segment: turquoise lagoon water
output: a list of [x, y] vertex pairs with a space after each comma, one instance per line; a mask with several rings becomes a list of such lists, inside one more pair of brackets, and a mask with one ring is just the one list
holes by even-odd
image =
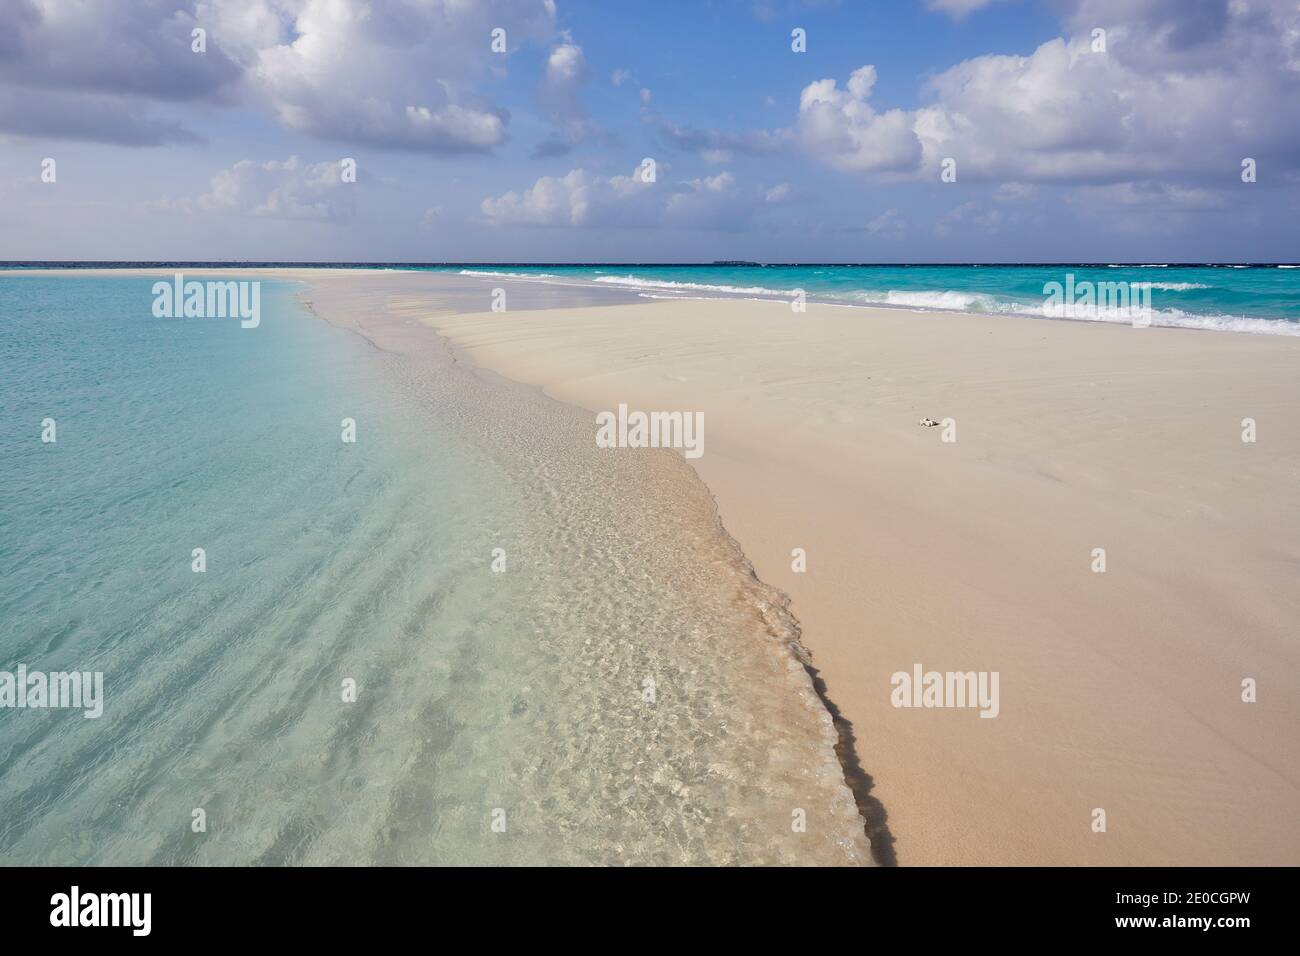
[[1151, 283], [1152, 325], [1300, 335], [1300, 269], [1287, 266], [1192, 266], [1153, 264], [1145, 266], [1055, 265], [1051, 266], [943, 265], [889, 266], [784, 265], [656, 266], [474, 266], [445, 268], [477, 274], [533, 275], [553, 281], [580, 281], [620, 286], [657, 296], [727, 296], [786, 297], [795, 289], [803, 289], [808, 296], [832, 303], [1043, 316], [1046, 284], [1056, 282], [1064, 286], [1070, 273], [1076, 282]]
[[[99, 720], [71, 710], [0, 708], [0, 862], [9, 864], [662, 863], [868, 863], [860, 816], [834, 754], [832, 724], [796, 657], [798, 629], [719, 525], [709, 494], [670, 453], [595, 450], [589, 417], [441, 360], [387, 352], [302, 310], [291, 284], [264, 283], [261, 327], [243, 330], [236, 319], [154, 319], [147, 277], [0, 276], [0, 669], [103, 671], [106, 703]], [[357, 443], [341, 442], [341, 419], [356, 419]], [[57, 442], [40, 442], [43, 419], [57, 421]], [[192, 549], [205, 548], [207, 571], [192, 571]], [[343, 700], [347, 680], [356, 681], [356, 702]], [[506, 570], [491, 570], [498, 547]]]

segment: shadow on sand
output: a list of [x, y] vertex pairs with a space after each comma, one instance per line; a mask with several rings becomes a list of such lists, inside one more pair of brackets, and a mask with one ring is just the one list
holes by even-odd
[[844, 717], [829, 695], [826, 684], [817, 668], [806, 661], [804, 666], [814, 685], [816, 692], [832, 718], [837, 734], [835, 751], [843, 769], [845, 780], [853, 794], [871, 844], [872, 857], [879, 866], [897, 866], [895, 839], [887, 826], [887, 813], [882, 803], [870, 794], [874, 785], [873, 778], [862, 768], [856, 749], [856, 740], [851, 722]]

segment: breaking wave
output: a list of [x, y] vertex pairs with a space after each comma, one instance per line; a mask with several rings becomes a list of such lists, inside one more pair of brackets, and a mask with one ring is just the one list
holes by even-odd
[[[1008, 314], [1059, 319], [1060, 315], [1049, 314], [1042, 299], [948, 289], [828, 290], [806, 289], [809, 300], [829, 304], [988, 314]], [[789, 300], [795, 290], [763, 286], [653, 278], [633, 273], [587, 276], [463, 269], [459, 274], [537, 280], [591, 282], [638, 290], [642, 298], [721, 298], [748, 297]], [[1300, 323], [1284, 318], [1262, 318], [1226, 313], [1195, 313], [1176, 308], [1152, 309], [1152, 326], [1293, 336], [1300, 335]], [[1150, 282], [1152, 291], [1183, 292], [1215, 288], [1198, 282]], [[1102, 313], [1074, 314], [1071, 319], [1131, 324], [1130, 316]], [[1161, 263], [1126, 268], [1166, 268]]]

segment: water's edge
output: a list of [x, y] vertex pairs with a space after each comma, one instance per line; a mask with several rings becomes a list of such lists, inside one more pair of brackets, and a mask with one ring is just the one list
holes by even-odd
[[[875, 863], [881, 866], [896, 866], [895, 839], [889, 831], [885, 807], [872, 793], [875, 781], [862, 765], [852, 724], [844, 715], [831, 696], [826, 679], [814, 664], [812, 651], [802, 642], [802, 629], [795, 615], [789, 610], [790, 598], [782, 589], [763, 581], [740, 543], [725, 526], [716, 494], [689, 461], [667, 449], [651, 449], [653, 453], [673, 456], [686, 465], [692, 480], [697, 481], [711, 503], [712, 529], [734, 553], [738, 564], [751, 582], [755, 608], [769, 634], [781, 641], [807, 677], [809, 688], [824, 708], [834, 732], [833, 750], [840, 767], [845, 785], [852, 795]], [[591, 410], [551, 395], [544, 387], [518, 381], [474, 362], [451, 338], [432, 326], [423, 325], [422, 329], [433, 337], [452, 362], [474, 370], [475, 374], [505, 380], [545, 401], [584, 413]], [[303, 292], [296, 297], [302, 309], [320, 321], [337, 324], [319, 313]], [[351, 324], [338, 324], [360, 337], [369, 347], [384, 348], [361, 329]], [[309, 280], [299, 280], [313, 290]]]

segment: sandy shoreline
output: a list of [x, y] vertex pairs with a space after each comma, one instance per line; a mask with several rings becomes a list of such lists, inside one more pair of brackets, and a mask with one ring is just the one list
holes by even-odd
[[[529, 284], [422, 273], [390, 273], [394, 282], [389, 308], [423, 318], [472, 362], [593, 411], [617, 408], [702, 411], [708, 424], [704, 456], [692, 463], [714, 493], [722, 519], [764, 581], [785, 590], [832, 699], [853, 725], [860, 760], [886, 813], [901, 864], [1295, 864], [1299, 862], [1300, 660], [1293, 631], [1300, 616], [1300, 507], [1293, 492], [1300, 472], [1300, 432], [1290, 420], [1300, 398], [1300, 342], [1288, 338], [998, 317], [813, 306], [798, 316], [786, 304], [745, 300], [666, 300], [537, 311], [542, 302], [500, 313], [464, 311], [483, 288]], [[987, 721], [973, 711], [891, 707], [890, 676], [919, 664], [927, 669], [1000, 672], [1000, 713]], [[346, 288], [349, 273], [266, 269], [262, 274]], [[956, 420], [956, 442], [916, 423], [922, 416]], [[1242, 678], [1259, 681], [1258, 703], [1241, 702]], [[807, 572], [791, 570], [791, 549], [807, 550]], [[1258, 441], [1241, 442], [1243, 418], [1257, 421]], [[1107, 573], [1092, 572], [1094, 548], [1106, 548]], [[1107, 832], [1092, 832], [1094, 809], [1106, 810]]]
[[[860, 757], [888, 814], [900, 863], [1295, 864], [1300, 858], [1296, 681], [1300, 510], [1291, 494], [1300, 460], [1300, 433], [1287, 422], [1300, 397], [1300, 344], [1281, 338], [965, 315], [811, 307], [797, 316], [783, 303], [690, 300], [548, 313], [442, 316], [429, 321], [473, 361], [586, 408], [699, 409], [708, 421], [706, 453], [694, 464], [717, 497], [723, 519], [764, 579], [786, 591], [832, 698], [854, 725]], [[895, 709], [890, 702], [890, 675], [920, 663], [927, 669], [1000, 672], [1001, 714], [989, 721], [968, 710]], [[957, 442], [916, 424], [922, 416], [956, 419]], [[1241, 702], [1241, 680], [1259, 681], [1259, 702]], [[1241, 442], [1241, 420], [1258, 422], [1258, 442]], [[790, 568], [796, 546], [809, 555], [806, 574]], [[1097, 547], [1107, 551], [1107, 573], [1090, 570]], [[1096, 808], [1107, 811], [1106, 833], [1091, 830]]]

